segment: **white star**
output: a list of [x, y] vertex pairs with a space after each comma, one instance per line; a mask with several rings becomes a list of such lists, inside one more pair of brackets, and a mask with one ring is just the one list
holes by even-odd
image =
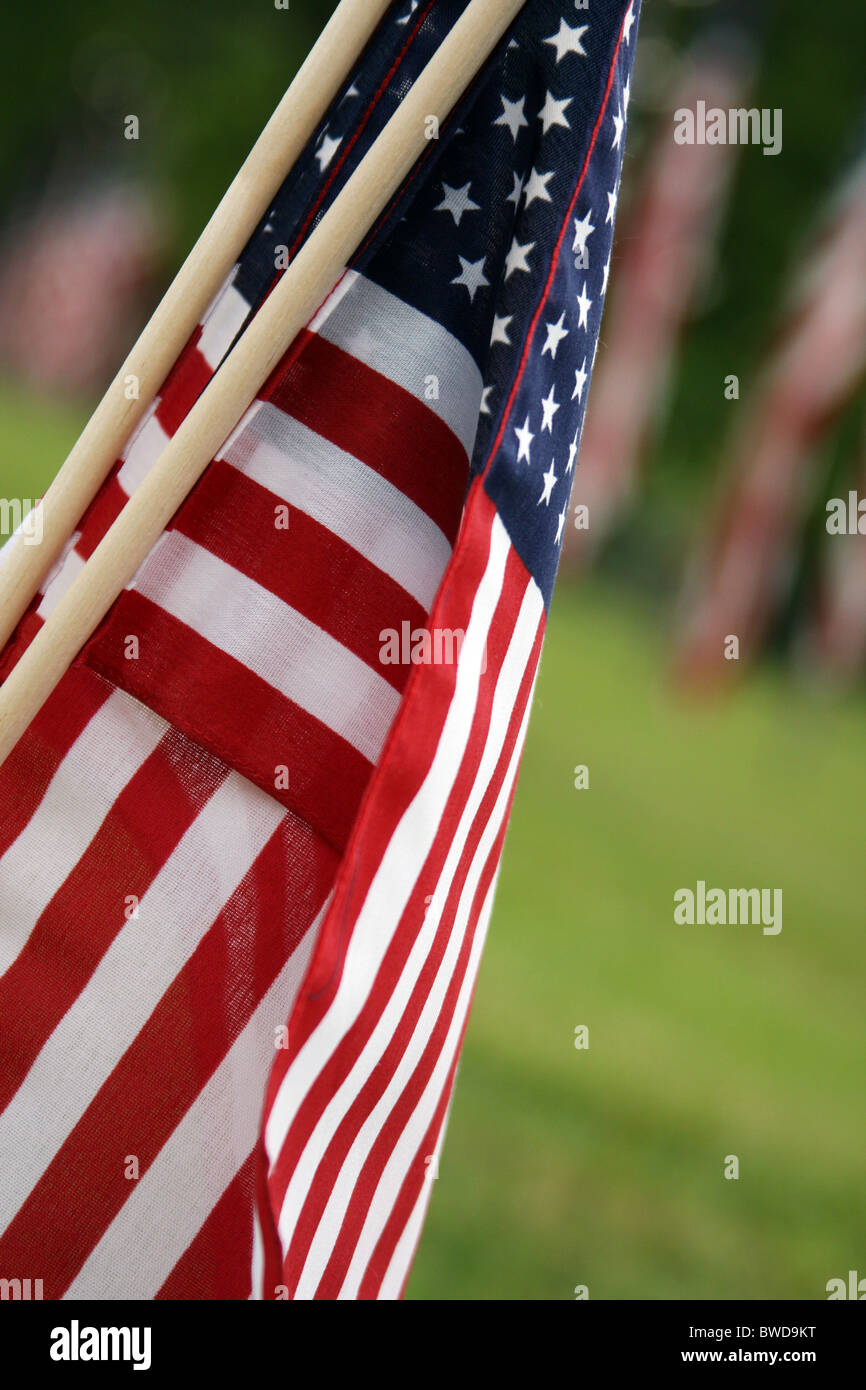
[[543, 174], [539, 174], [537, 170], [533, 168], [524, 191], [526, 208], [535, 200], [552, 201], [551, 197], [547, 189], [547, 185], [554, 175], [555, 171]]
[[480, 414], [487, 415], [491, 414], [488, 398], [493, 389], [493, 385], [482, 387], [482, 395], [479, 407]]
[[541, 402], [543, 414], [542, 427], [542, 432], [546, 429], [552, 433], [553, 431], [553, 420], [556, 412], [560, 407], [554, 398], [554, 387], [551, 386], [549, 396]]
[[511, 194], [506, 198], [506, 202], [513, 203], [517, 208], [522, 192], [524, 183], [524, 179], [519, 176], [514, 170], [513, 172], [514, 186]]
[[595, 229], [590, 220], [592, 210], [591, 207], [583, 219], [575, 219], [574, 223], [575, 227], [575, 238], [572, 250], [585, 258], [587, 250], [586, 242], [588, 237]]
[[556, 533], [555, 544], [559, 544], [567, 515], [567, 503], [558, 517], [557, 531]]
[[403, 26], [407, 25], [413, 14], [414, 14], [418, 7], [419, 0], [411, 0], [410, 9], [406, 15], [396, 20], [397, 25]]
[[443, 200], [435, 209], [451, 213], [457, 226], [459, 226], [462, 217], [467, 211], [478, 210], [480, 206], [471, 199], [469, 182], [460, 189], [454, 188], [443, 182], [442, 187], [445, 196]]
[[585, 327], [588, 331], [588, 313], [591, 306], [592, 302], [586, 295], [587, 281], [584, 282], [581, 293], [577, 301], [579, 308], [579, 327]]
[[564, 337], [568, 336], [569, 330], [564, 329], [565, 312], [564, 311], [558, 322], [546, 324], [547, 338], [542, 351], [542, 356], [549, 350], [553, 359], [555, 360], [559, 344]]
[[325, 134], [320, 144], [315, 156], [322, 172], [329, 166], [337, 150], [342, 142], [341, 138], [335, 139]]
[[535, 246], [535, 242], [521, 245], [515, 237], [506, 258], [506, 269], [505, 278], [507, 281], [516, 270], [529, 272], [528, 255]]
[[611, 257], [610, 252], [607, 261], [603, 269], [602, 294], [603, 296], [606, 292], [610, 269]]
[[573, 98], [567, 98], [557, 101], [548, 90], [544, 105], [539, 113], [544, 135], [554, 126], [562, 126], [570, 130], [570, 124], [564, 114], [567, 107], [572, 104]]
[[519, 441], [518, 464], [524, 457], [527, 463], [531, 463], [530, 452], [531, 443], [534, 439], [535, 435], [529, 431], [529, 417], [527, 416], [524, 426], [520, 429], [515, 427], [514, 431]]
[[624, 94], [623, 101], [624, 109], [627, 113], [630, 99], [630, 77], [626, 82], [624, 88]]
[[582, 403], [582, 395], [587, 379], [587, 374], [585, 369], [586, 357], [584, 356], [583, 362], [580, 368], [575, 373], [576, 378], [575, 387], [573, 392], [572, 399], [576, 399]]
[[537, 505], [541, 505], [543, 501], [548, 507], [553, 487], [558, 480], [554, 470], [554, 460], [552, 460], [548, 472], [543, 474], [544, 485], [544, 489]]
[[341, 101], [340, 105], [352, 98], [357, 98], [360, 94], [358, 89], [353, 83], [347, 91]]
[[569, 446], [569, 458], [566, 467], [566, 472], [572, 471], [578, 450], [578, 431], [576, 431], [574, 439]]
[[612, 145], [612, 148], [615, 149], [619, 147], [622, 139], [624, 124], [624, 119], [620, 108], [615, 116], [613, 116], [613, 121], [615, 129], [615, 133]]
[[511, 102], [502, 94], [501, 99], [503, 107], [502, 113], [492, 124], [507, 126], [516, 144], [519, 129], [529, 124], [524, 114], [525, 97], [520, 98], [519, 102]]
[[459, 255], [461, 266], [461, 273], [450, 282], [455, 285], [464, 285], [468, 290], [472, 303], [478, 289], [490, 283], [484, 275], [485, 258], [483, 256], [478, 262], [472, 263]]
[[497, 343], [511, 346], [511, 341], [507, 334], [508, 327], [513, 318], [513, 315], [500, 317], [495, 315], [493, 327], [490, 342], [491, 346]]
[[631, 29], [634, 23], [634, 6], [632, 2], [625, 17], [623, 28], [623, 42], [627, 44], [629, 42]]
[[573, 53], [583, 56], [587, 56], [580, 42], [581, 38], [587, 31], [589, 25], [572, 28], [561, 18], [559, 33], [545, 40], [546, 43], [555, 46], [557, 54], [557, 65], [569, 53]]
[[613, 223], [618, 199], [618, 190], [615, 189], [607, 193], [608, 201], [608, 211], [604, 222]]

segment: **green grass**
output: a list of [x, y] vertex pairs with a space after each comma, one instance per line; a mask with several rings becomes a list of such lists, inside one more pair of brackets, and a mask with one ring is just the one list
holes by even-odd
[[[44, 493], [85, 424], [89, 411], [78, 402], [58, 402], [23, 390], [0, 380], [0, 498], [35, 501]], [[9, 532], [0, 528], [0, 539]]]
[[[596, 585], [585, 584], [555, 601], [501, 879], [433, 1201], [409, 1289], [410, 1298], [567, 1299], [583, 1283], [593, 1298], [824, 1298], [827, 1279], [866, 1265], [866, 1220], [862, 1198], [864, 1022], [862, 1000], [866, 947], [862, 931], [864, 720], [860, 701], [831, 702], [774, 670], [752, 677], [727, 702], [689, 707], [666, 686], [664, 638], [633, 608]], [[700, 879], [719, 886], [783, 888], [785, 925], [775, 938], [752, 926], [675, 926], [672, 893]], [[579, 1022], [590, 1026], [590, 1050], [575, 1051], [572, 1033]], [[572, 788], [576, 763], [589, 765], [590, 789]], [[722, 1177], [727, 1154], [740, 1158], [739, 1181]]]

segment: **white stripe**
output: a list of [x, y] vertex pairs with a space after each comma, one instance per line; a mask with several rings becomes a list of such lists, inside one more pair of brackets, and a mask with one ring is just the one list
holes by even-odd
[[218, 367], [250, 312], [250, 305], [230, 282], [217, 297], [203, 323], [201, 335], [197, 347], [207, 363], [214, 370]]
[[0, 1151], [16, 1158], [6, 1163], [0, 1197], [0, 1226], [17, 1211], [101, 1087], [244, 877], [285, 814], [280, 805], [236, 773], [231, 773], [213, 794], [140, 901], [138, 918], [125, 922], [86, 985], [45, 1044], [25, 1080], [0, 1118]]
[[[355, 1298], [378, 1241], [391, 1214], [395, 1195], [400, 1189], [432, 1120], [454, 1061], [469, 1007], [486, 935], [487, 922], [479, 922], [472, 943], [465, 973], [445, 1040], [427, 1084], [410, 1118], [387, 1160], [368, 1211], [349, 1269], [340, 1292], [339, 1298]], [[452, 939], [462, 939], [467, 928], [472, 903], [485, 865], [503, 824], [517, 773], [530, 714], [534, 683], [503, 784], [476, 851], [461, 895]]]
[[169, 725], [127, 694], [116, 690], [88, 723], [59, 766], [33, 816], [0, 861], [0, 974], [4, 973], [19, 954], [39, 918], [90, 845], [121, 792], [158, 745]]
[[168, 443], [169, 436], [161, 425], [155, 414], [156, 401], [132, 437], [126, 451], [123, 463], [117, 475], [120, 485], [130, 497], [155, 464]]
[[76, 536], [65, 557], [59, 572], [44, 586], [42, 599], [37, 608], [38, 615], [44, 619], [48, 618], [85, 566], [85, 559], [73, 548]]
[[[434, 840], [470, 736], [480, 684], [480, 670], [492, 618], [502, 587], [509, 542], [497, 517], [491, 529], [491, 547], [485, 571], [475, 597], [457, 669], [456, 684], [436, 752], [423, 783], [394, 832], [371, 885], [350, 938], [340, 984], [329, 1009], [291, 1064], [277, 1093], [265, 1131], [266, 1148], [272, 1163], [276, 1160], [297, 1107], [363, 1009], [379, 969]], [[342, 1089], [331, 1101], [313, 1131], [289, 1182], [279, 1219], [280, 1234], [285, 1249], [325, 1149], [346, 1108], [346, 1093]]]
[[[330, 1102], [319, 1126], [325, 1131], [319, 1143], [323, 1153], [343, 1117], [372, 1074], [394, 1036], [428, 958], [473, 825], [501, 758], [514, 706], [536, 635], [543, 604], [539, 588], [530, 580], [497, 681], [482, 757], [420, 930], [405, 963], [401, 976], [350, 1074]], [[337, 1239], [361, 1171], [392, 1110], [409, 1081], [438, 1022], [463, 942], [463, 936], [476, 884], [488, 852], [479, 857], [498, 813], [493, 809], [467, 876], [447, 944], [409, 1041], [386, 1088], [357, 1133], [331, 1190], [296, 1289], [296, 1298], [312, 1297]], [[507, 776], [496, 802], [503, 815], [509, 786]]]
[[[484, 382], [473, 357], [460, 341], [437, 322], [356, 271], [348, 271], [309, 327], [316, 333], [418, 398], [448, 425], [471, 458], [476, 434]], [[429, 399], [430, 378], [435, 378], [439, 395]]]
[[[187, 1249], [254, 1148], [260, 1123], [264, 1088], [274, 1053], [274, 1027], [284, 1023], [306, 972], [311, 950], [329, 903], [325, 904], [220, 1064], [139, 1181], [64, 1295], [65, 1300], [112, 1297], [112, 1286], [117, 1285], [115, 1297], [152, 1300]], [[261, 1297], [261, 1270], [252, 1297]]]
[[400, 702], [400, 694], [378, 673], [342, 644], [268, 590], [175, 530], [165, 533], [136, 578], [134, 588], [338, 733], [371, 762], [376, 762]]
[[394, 580], [429, 612], [452, 547], [439, 527], [415, 503], [381, 475], [268, 402], [253, 406], [220, 454], [224, 460], [334, 533]]
[[[71, 535], [63, 547], [59, 556], [46, 575], [40, 587], [42, 595], [47, 595], [52, 586], [62, 575], [64, 568], [80, 537], [81, 533], [76, 530]], [[41, 604], [38, 612], [42, 612]], [[0, 552], [0, 559], [2, 559], [2, 552]]]

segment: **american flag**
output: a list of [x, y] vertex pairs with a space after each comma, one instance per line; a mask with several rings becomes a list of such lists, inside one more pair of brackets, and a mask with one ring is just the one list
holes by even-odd
[[[1, 1276], [44, 1280], [45, 1298], [389, 1298], [401, 1295], [427, 1207], [493, 895], [560, 547], [608, 273], [637, 20], [637, 0], [532, 0], [305, 332], [295, 342], [109, 615], [0, 771], [0, 1085]], [[466, 5], [458, 0], [404, 0], [393, 7], [159, 394], [3, 657], [7, 672], [156, 458], [273, 284]], [[422, 633], [455, 635], [457, 659], [405, 661]], [[400, 661], [385, 660], [385, 635], [397, 633]]]
[[789, 586], [816, 465], [818, 442], [866, 377], [866, 158], [860, 153], [822, 209], [817, 230], [801, 257], [789, 289], [788, 300], [742, 422], [732, 434], [727, 471], [715, 511], [697, 552], [686, 586], [678, 661], [680, 674], [689, 683], [713, 685], [738, 669], [723, 658], [726, 635], [738, 636], [740, 661], [754, 655]]

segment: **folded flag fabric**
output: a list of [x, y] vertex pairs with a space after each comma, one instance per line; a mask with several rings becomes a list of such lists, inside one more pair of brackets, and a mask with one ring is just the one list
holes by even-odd
[[[305, 332], [296, 340], [93, 638], [0, 770], [0, 1218], [0, 1277], [41, 1280], [47, 1298], [394, 1298], [402, 1293], [427, 1206], [496, 880], [563, 531], [608, 273], [639, 6], [624, 0], [532, 0], [487, 64]], [[459, 0], [406, 0], [392, 8], [187, 347], [4, 654], [0, 676], [10, 670], [463, 9]]]

